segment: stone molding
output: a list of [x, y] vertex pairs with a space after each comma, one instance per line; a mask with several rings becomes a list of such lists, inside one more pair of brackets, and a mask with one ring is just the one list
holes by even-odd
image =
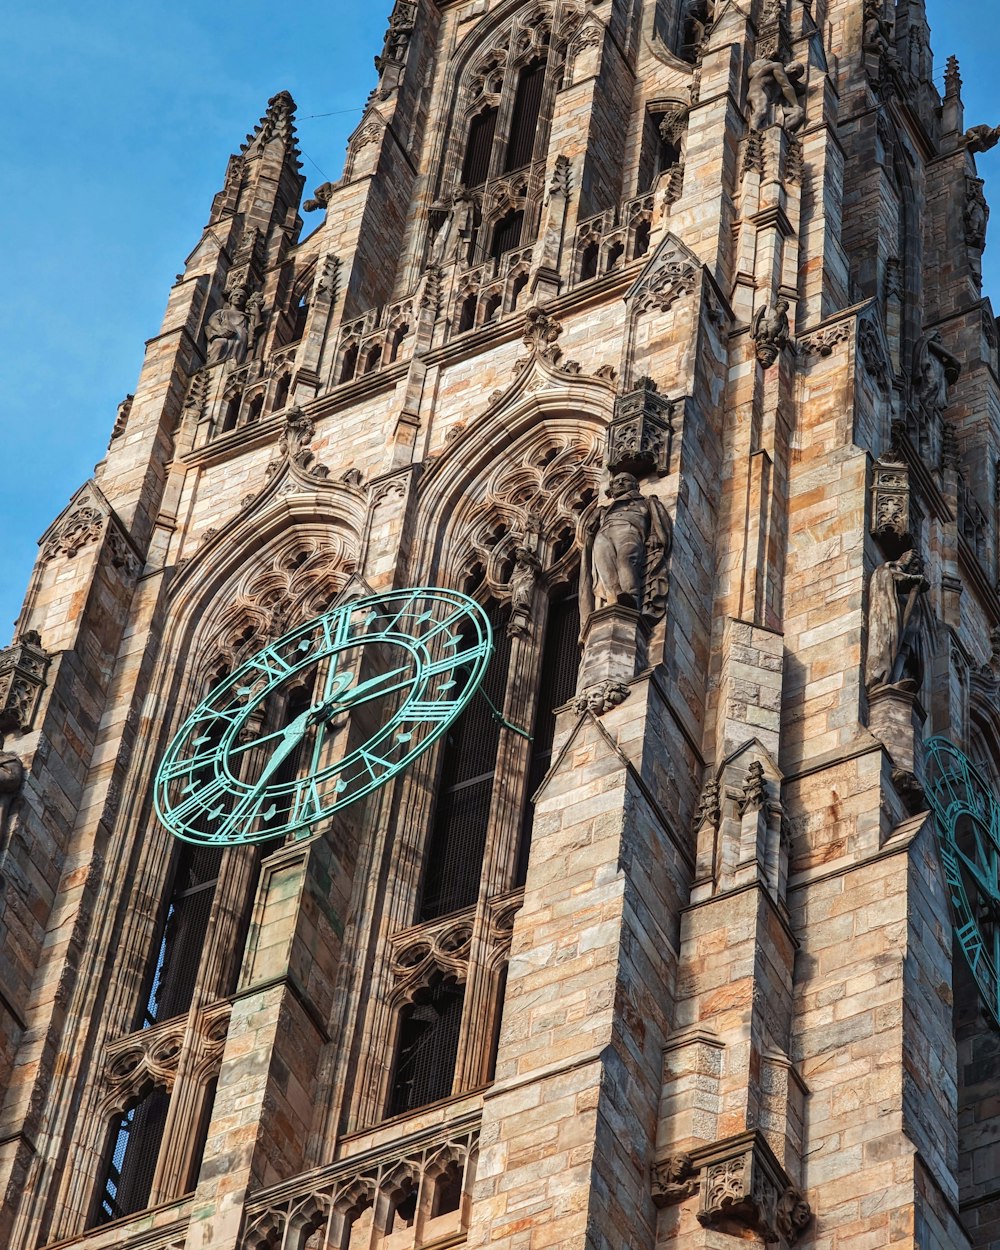
[[10, 733], [22, 734], [31, 730], [45, 684], [52, 656], [41, 646], [40, 636], [33, 632], [25, 632], [9, 647], [0, 652], [0, 736]]

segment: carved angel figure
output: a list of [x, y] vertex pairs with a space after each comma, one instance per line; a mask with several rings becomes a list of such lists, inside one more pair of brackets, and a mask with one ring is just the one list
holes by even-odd
[[207, 365], [213, 365], [230, 361], [237, 365], [241, 364], [255, 344], [262, 325], [261, 301], [259, 295], [249, 295], [244, 287], [237, 287], [226, 294], [226, 305], [211, 315], [206, 326], [207, 350]]
[[608, 487], [611, 503], [598, 510], [588, 532], [581, 568], [580, 591], [581, 620], [585, 624], [596, 608], [616, 604], [639, 610], [650, 620], [660, 619], [665, 611], [667, 590], [666, 567], [672, 544], [672, 524], [663, 503], [656, 497], [643, 497], [637, 480], [631, 473], [619, 472], [612, 477]]
[[897, 561], [886, 562], [875, 569], [869, 587], [868, 646], [865, 673], [866, 688], [870, 691], [883, 685], [898, 685], [913, 689], [919, 676], [916, 651], [907, 640], [918, 596], [930, 589], [917, 555], [912, 549]]
[[780, 98], [783, 128], [792, 135], [805, 124], [805, 111], [800, 101], [800, 96], [804, 89], [802, 82], [806, 72], [805, 64], [797, 61], [784, 65], [779, 61], [761, 57], [749, 66], [749, 84], [747, 97], [751, 112], [750, 125], [753, 130], [764, 130], [770, 122], [771, 104]]
[[515, 551], [515, 563], [511, 578], [511, 614], [508, 626], [508, 634], [513, 637], [524, 636], [528, 633], [534, 607], [535, 587], [542, 568], [541, 563], [536, 555], [526, 547], [520, 546]]

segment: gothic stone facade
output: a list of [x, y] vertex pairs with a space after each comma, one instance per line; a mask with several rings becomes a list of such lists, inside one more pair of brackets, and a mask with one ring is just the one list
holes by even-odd
[[[15, 1250], [328, 1250], [467, 1245], [472, 1250], [724, 1250], [741, 1242], [822, 1250], [1000, 1245], [1000, 1048], [954, 946], [947, 892], [923, 792], [925, 738], [941, 732], [1000, 774], [1000, 394], [996, 321], [980, 287], [987, 210], [975, 162], [1000, 133], [965, 124], [957, 64], [936, 91], [922, 0], [399, 0], [341, 180], [313, 190], [305, 238], [292, 98], [277, 95], [229, 170], [96, 472], [44, 536], [13, 644], [0, 655], [0, 1088], [0, 1243]], [[453, 586], [480, 597], [502, 629], [489, 683], [513, 730], [471, 713], [442, 748], [307, 842], [195, 854], [170, 837], [151, 812], [151, 777], [171, 735], [214, 678], [283, 630], [353, 595], [413, 584]], [[633, 596], [588, 598], [607, 483], [625, 470], [624, 490], [660, 536]]]

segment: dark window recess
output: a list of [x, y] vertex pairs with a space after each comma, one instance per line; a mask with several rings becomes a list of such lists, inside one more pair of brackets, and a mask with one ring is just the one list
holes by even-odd
[[597, 277], [599, 265], [599, 242], [593, 241], [588, 244], [584, 250], [581, 263], [580, 281], [587, 281]]
[[527, 801], [520, 841], [515, 885], [523, 885], [526, 876], [534, 814], [532, 798], [551, 766], [555, 724], [555, 710], [567, 702], [575, 694], [580, 658], [579, 645], [580, 623], [578, 600], [573, 597], [554, 602], [550, 607], [542, 659], [541, 681], [530, 760]]
[[345, 353], [343, 358], [340, 376], [340, 384], [346, 383], [354, 379], [356, 373], [359, 353], [359, 346], [356, 344], [352, 344]]
[[445, 1172], [438, 1177], [435, 1184], [430, 1218], [436, 1218], [442, 1215], [459, 1211], [461, 1207], [463, 1195], [463, 1178], [461, 1166], [456, 1163], [451, 1163]]
[[241, 405], [239, 397], [235, 397], [226, 401], [222, 416], [221, 431], [223, 433], [231, 431], [236, 427], [239, 415]]
[[498, 984], [497, 993], [496, 1012], [491, 1043], [490, 1060], [487, 1079], [492, 1083], [495, 1079], [502, 1021], [502, 1015], [506, 992], [508, 977], [508, 968], [505, 964], [501, 973]]
[[305, 330], [308, 316], [309, 306], [306, 300], [305, 295], [300, 299], [294, 310], [294, 318], [289, 342], [294, 342], [298, 341], [303, 337]]
[[478, 894], [501, 729], [484, 695], [499, 709], [505, 698], [511, 644], [506, 631], [509, 608], [492, 603], [488, 609], [494, 633], [494, 654], [481, 688], [445, 738], [443, 767], [425, 872], [421, 913], [421, 920], [430, 920], [474, 905]]
[[99, 1226], [144, 1210], [148, 1205], [170, 1099], [169, 1093], [161, 1087], [156, 1087], [121, 1117], [112, 1122], [95, 1212], [89, 1227]]
[[273, 407], [275, 411], [281, 411], [287, 404], [290, 391], [291, 375], [287, 374], [281, 378], [276, 387]]
[[531, 162], [536, 136], [546, 72], [546, 61], [540, 60], [526, 65], [520, 73], [512, 118], [510, 135], [504, 168], [506, 172], [522, 168]]
[[462, 303], [458, 329], [458, 333], [464, 333], [474, 328], [478, 301], [476, 294], [470, 294]]
[[400, 1115], [452, 1095], [464, 997], [464, 988], [438, 981], [402, 1010], [396, 1061], [388, 1115]]
[[185, 1190], [189, 1193], [196, 1189], [209, 1132], [218, 1084], [217, 1078], [212, 1080], [206, 1088], [197, 1130], [196, 1147], [194, 1152]]
[[185, 843], [180, 849], [170, 898], [157, 949], [157, 958], [142, 1022], [144, 1028], [185, 1013], [190, 1007], [198, 972], [223, 852], [221, 847], [203, 847]]
[[476, 114], [470, 125], [461, 182], [468, 188], [479, 187], [487, 181], [496, 129], [498, 110], [495, 106]]
[[517, 247], [521, 240], [524, 217], [524, 212], [519, 210], [509, 212], [497, 222], [494, 228], [491, 246], [491, 255], [493, 259], [497, 259], [505, 253]]

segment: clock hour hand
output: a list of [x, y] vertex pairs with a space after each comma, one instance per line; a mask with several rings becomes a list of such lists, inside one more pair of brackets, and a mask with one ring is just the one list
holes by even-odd
[[391, 693], [410, 685], [410, 681], [395, 681], [395, 684], [388, 684], [410, 671], [410, 666], [406, 665], [389, 672], [380, 674], [356, 686], [348, 688], [344, 694], [336, 698], [337, 711], [343, 711], [376, 697]]

